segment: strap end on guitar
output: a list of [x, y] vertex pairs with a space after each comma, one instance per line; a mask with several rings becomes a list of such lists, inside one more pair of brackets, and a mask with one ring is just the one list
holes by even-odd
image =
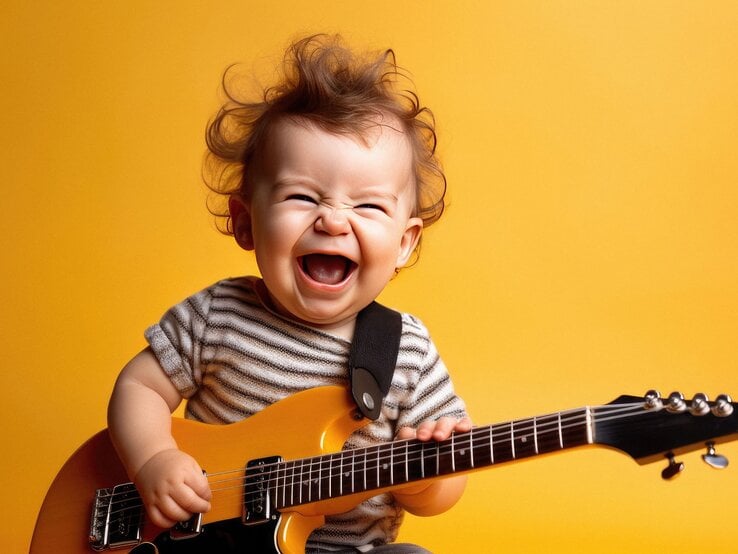
[[379, 416], [384, 397], [388, 393], [397, 361], [402, 327], [401, 314], [372, 301], [372, 303], [359, 312], [349, 357], [349, 366], [352, 396], [360, 412], [365, 417], [375, 421]]

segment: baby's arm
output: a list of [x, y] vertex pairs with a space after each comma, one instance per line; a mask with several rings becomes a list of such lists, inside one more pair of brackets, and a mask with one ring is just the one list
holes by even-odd
[[[429, 516], [439, 514], [449, 509], [459, 500], [465, 488], [467, 477], [463, 475], [430, 482], [423, 482], [403, 488], [393, 492], [396, 499], [408, 512], [421, 516]], [[470, 430], [473, 425], [469, 417], [458, 419], [447, 416], [436, 421], [427, 421], [420, 424], [417, 429], [406, 427], [401, 428], [397, 435], [397, 439], [406, 439], [417, 438], [422, 441], [435, 440], [445, 440], [454, 432], [465, 432]]]
[[176, 522], [187, 520], [194, 513], [207, 512], [210, 508], [209, 502], [211, 495], [208, 483], [199, 466], [193, 458], [179, 450], [171, 432], [171, 412], [181, 403], [181, 396], [164, 372], [148, 347], [132, 359], [121, 372], [115, 385], [109, 405], [108, 416], [109, 430], [119, 456], [129, 476], [133, 480], [146, 507], [149, 517], [154, 524], [164, 528], [173, 526]]

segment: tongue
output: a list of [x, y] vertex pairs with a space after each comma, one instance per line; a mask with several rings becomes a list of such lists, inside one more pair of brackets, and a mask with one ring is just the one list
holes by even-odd
[[326, 284], [336, 284], [342, 281], [345, 277], [347, 266], [347, 259], [341, 256], [326, 255], [320, 254], [313, 254], [303, 257], [303, 267], [305, 272], [315, 281]]

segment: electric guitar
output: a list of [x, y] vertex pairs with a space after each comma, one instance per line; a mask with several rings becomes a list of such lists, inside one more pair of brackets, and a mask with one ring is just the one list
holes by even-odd
[[443, 442], [404, 440], [359, 449], [340, 451], [348, 436], [368, 421], [356, 416], [356, 407], [347, 390], [341, 387], [323, 387], [300, 392], [236, 424], [210, 425], [173, 418], [173, 433], [180, 448], [194, 456], [205, 470], [212, 490], [211, 510], [171, 529], [161, 529], [146, 521], [144, 509], [134, 486], [129, 482], [106, 431], [101, 431], [80, 447], [61, 469], [48, 491], [37, 520], [30, 549], [30, 554], [77, 554], [118, 549], [131, 553], [189, 554], [199, 552], [236, 552], [235, 539], [241, 552], [301, 554], [310, 533], [324, 522], [324, 515], [345, 512], [369, 497], [423, 479], [437, 479], [574, 447], [596, 444], [621, 450], [643, 464], [666, 456], [669, 460], [662, 477], [671, 478], [684, 467], [673, 458], [678, 453], [707, 446], [703, 459], [716, 468], [726, 467], [727, 460], [715, 452], [715, 444], [729, 439], [738, 432], [738, 406], [725, 394], [710, 402], [702, 393], [687, 401], [677, 392], [664, 399], [651, 390], [645, 397], [623, 396], [606, 405], [582, 408], [476, 428], [466, 433], [456, 433]]

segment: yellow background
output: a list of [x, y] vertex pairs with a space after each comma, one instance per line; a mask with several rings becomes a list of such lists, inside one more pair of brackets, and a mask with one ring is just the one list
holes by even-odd
[[[379, 0], [368, 2], [11, 2], [0, 7], [0, 140], [3, 176], [1, 210], [2, 294], [0, 337], [4, 453], [0, 468], [2, 498], [0, 534], [4, 552], [25, 552], [45, 490], [61, 464], [84, 439], [104, 426], [107, 397], [119, 368], [144, 344], [141, 331], [170, 305], [219, 278], [253, 271], [253, 261], [215, 229], [203, 206], [204, 194], [199, 178], [205, 123], [217, 107], [220, 72], [233, 61], [268, 69], [289, 39], [304, 32], [341, 32], [358, 48], [395, 48], [400, 64], [411, 69], [422, 98], [436, 113], [452, 203], [446, 217], [427, 234], [420, 262], [392, 283], [382, 300], [418, 315], [427, 323], [478, 423], [490, 423], [610, 400], [621, 393], [641, 394], [649, 388], [738, 395], [737, 337], [738, 325], [738, 5], [734, 2], [458, 2]], [[451, 512], [432, 519], [409, 518], [401, 535], [439, 552], [643, 552], [676, 544], [683, 551], [734, 551], [738, 467], [719, 472], [704, 466], [696, 452], [682, 456], [688, 469], [675, 483], [660, 480], [661, 464], [641, 466], [613, 450], [590, 448], [475, 473], [465, 497]], [[738, 466], [738, 446], [733, 442], [720, 448]]]

